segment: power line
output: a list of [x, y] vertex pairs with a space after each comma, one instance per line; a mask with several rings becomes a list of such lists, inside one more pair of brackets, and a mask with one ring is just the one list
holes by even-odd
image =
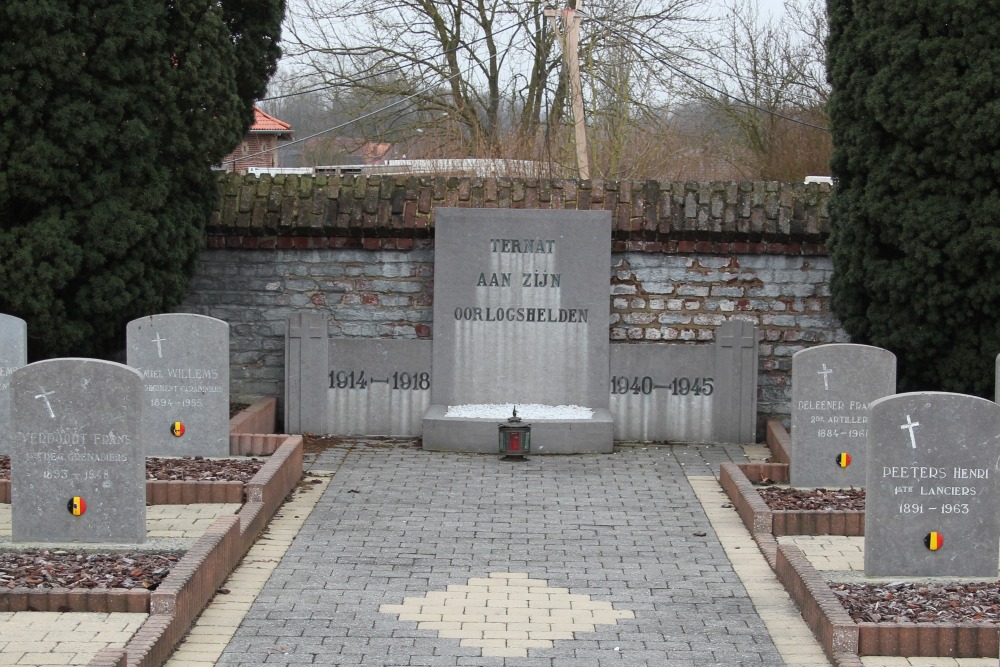
[[[436, 82], [385, 106], [335, 126], [293, 141], [283, 143], [279, 146], [262, 150], [252, 154], [224, 161], [220, 164], [231, 164], [235, 166], [237, 162], [243, 161], [281, 149], [301, 143], [348, 126], [389, 110], [428, 92], [439, 86], [441, 82]], [[474, 69], [477, 65], [473, 63], [465, 69], [444, 78], [443, 83]], [[509, 45], [499, 53], [504, 54], [521, 43]], [[522, 20], [521, 24], [540, 16], [540, 13]]]
[[[383, 71], [373, 72], [351, 80], [334, 83], [307, 90], [262, 98], [258, 101], [263, 102], [281, 99], [318, 92], [340, 87], [349, 87], [376, 77], [388, 75], [405, 69], [410, 63], [405, 63]], [[509, 26], [456, 47], [441, 52], [437, 57], [441, 57], [455, 53], [461, 49], [470, 47], [491, 37], [495, 37], [507, 31], [525, 24], [530, 20], [537, 18], [541, 14], [536, 14]]]

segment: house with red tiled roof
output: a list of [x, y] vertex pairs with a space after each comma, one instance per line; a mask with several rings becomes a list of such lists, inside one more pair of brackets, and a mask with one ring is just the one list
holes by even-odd
[[292, 130], [290, 124], [273, 117], [254, 105], [254, 121], [245, 137], [232, 153], [226, 157], [222, 164], [225, 171], [233, 171], [246, 174], [251, 167], [273, 168], [280, 166], [277, 148], [279, 142], [292, 140]]

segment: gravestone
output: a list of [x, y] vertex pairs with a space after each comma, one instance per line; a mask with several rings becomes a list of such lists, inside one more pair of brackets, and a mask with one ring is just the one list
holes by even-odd
[[10, 419], [10, 403], [9, 384], [13, 372], [27, 363], [27, 329], [25, 321], [19, 318], [4, 314], [0, 314], [0, 454], [10, 453], [11, 445], [8, 438]]
[[431, 341], [410, 339], [375, 339], [327, 338], [326, 314], [301, 312], [291, 315], [286, 332], [286, 367], [299, 371], [287, 375], [285, 401], [285, 423], [290, 432], [301, 432], [346, 435], [420, 436], [424, 413], [430, 404]]
[[1000, 403], [1000, 355], [998, 355], [995, 360], [995, 396], [994, 401]]
[[188, 456], [229, 457], [229, 325], [221, 320], [197, 314], [158, 314], [133, 320], [127, 324], [127, 363], [140, 372], [144, 381], [145, 408], [143, 414], [143, 431], [147, 456]]
[[428, 449], [494, 452], [498, 450], [497, 419], [449, 416], [449, 406], [527, 404], [550, 406], [579, 406], [590, 410], [590, 416], [578, 419], [533, 419], [532, 450], [541, 453], [612, 451], [613, 423], [608, 409], [611, 215], [603, 211], [456, 209], [436, 209], [434, 303], [431, 402], [423, 421], [423, 446]]
[[684, 442], [753, 442], [755, 438], [756, 414], [757, 330], [752, 324], [738, 320], [726, 322], [716, 330], [715, 343], [644, 343], [611, 345], [610, 409], [615, 421], [615, 439]]
[[866, 576], [962, 577], [997, 578], [1000, 549], [1000, 519], [997, 480], [1000, 469], [1000, 405], [974, 396], [936, 392], [916, 392], [885, 397], [870, 402], [869, 449], [867, 472], [864, 555]]
[[137, 371], [124, 365], [98, 360], [69, 358], [36, 362], [15, 371], [11, 380], [13, 446], [11, 456], [12, 538], [14, 542], [139, 544], [145, 540], [145, 457], [141, 430], [143, 379]]
[[865, 482], [869, 419], [868, 408], [871, 401], [896, 393], [896, 358], [891, 352], [877, 347], [852, 344], [828, 344], [797, 351], [792, 360], [791, 452], [790, 483], [798, 487], [863, 487]]

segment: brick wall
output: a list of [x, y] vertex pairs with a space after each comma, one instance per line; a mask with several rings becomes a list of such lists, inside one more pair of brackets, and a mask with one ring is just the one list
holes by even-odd
[[277, 143], [277, 137], [272, 134], [251, 134], [246, 135], [239, 145], [221, 163], [240, 174], [246, 174], [250, 167], [272, 167], [277, 166], [277, 152], [273, 150]]
[[432, 327], [433, 261], [433, 210], [439, 206], [609, 210], [613, 220], [613, 256], [609, 269], [610, 339], [616, 342], [713, 340], [715, 327], [730, 317], [750, 320], [761, 327], [759, 409], [761, 417], [788, 415], [791, 355], [809, 345], [848, 340], [829, 308], [830, 263], [823, 246], [827, 230], [828, 186], [769, 183], [593, 182], [463, 178], [246, 176], [230, 175], [220, 180], [221, 203], [209, 226], [208, 245], [183, 310], [221, 318], [232, 324], [232, 386], [236, 398], [283, 394], [284, 323], [290, 313], [301, 308], [329, 313], [332, 336], [430, 338]]

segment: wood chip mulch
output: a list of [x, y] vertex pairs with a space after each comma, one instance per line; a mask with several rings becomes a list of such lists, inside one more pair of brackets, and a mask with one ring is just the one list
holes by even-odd
[[906, 583], [895, 583], [882, 585], [830, 583], [830, 587], [855, 622], [894, 623], [952, 623], [967, 622], [1000, 624], [1000, 582], [986, 583], [937, 585]]
[[266, 462], [258, 458], [242, 459], [205, 459], [201, 457], [168, 458], [146, 457], [146, 476], [148, 480], [184, 480], [207, 481], [234, 481], [249, 482]]
[[154, 591], [181, 557], [177, 554], [119, 554], [73, 553], [60, 551], [32, 550], [13, 552], [0, 552], [0, 588], [128, 589], [142, 588]]
[[843, 489], [829, 490], [824, 488], [808, 489], [801, 489], [773, 486], [759, 486], [758, 492], [771, 510], [865, 510], [865, 491], [861, 489]]
[[[243, 459], [206, 459], [201, 457], [168, 458], [148, 457], [146, 461], [146, 479], [151, 480], [240, 481], [245, 483], [251, 480], [264, 464], [263, 460], [257, 458]], [[10, 479], [10, 457], [0, 455], [0, 479]]]

